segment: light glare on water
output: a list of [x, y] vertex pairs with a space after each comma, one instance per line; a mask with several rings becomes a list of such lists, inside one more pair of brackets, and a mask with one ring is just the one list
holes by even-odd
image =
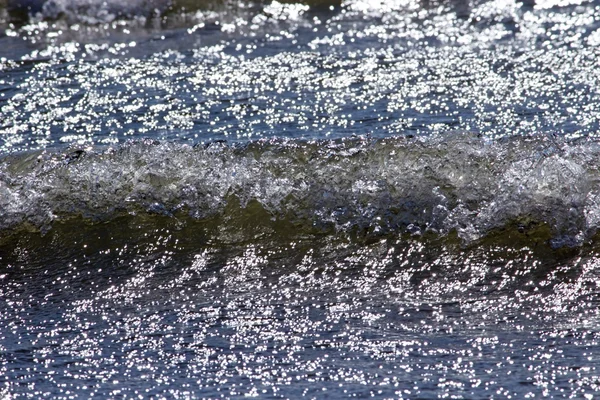
[[[21, 27], [9, 25], [5, 39], [9, 53], [3, 54], [3, 104], [0, 114], [3, 124], [2, 146], [7, 151], [54, 147], [66, 144], [111, 144], [146, 136], [195, 142], [218, 139], [237, 141], [269, 137], [331, 138], [369, 134], [379, 138], [402, 133], [420, 135], [465, 129], [494, 138], [514, 135], [553, 134], [572, 136], [595, 136], [598, 128], [597, 55], [598, 18], [595, 7], [531, 7], [515, 2], [434, 3], [348, 2], [339, 12], [311, 13], [306, 6], [273, 3], [262, 8], [241, 6], [227, 12], [201, 11], [188, 15], [187, 25], [176, 21], [164, 28], [118, 19], [106, 24], [66, 25], [64, 20], [33, 20]], [[14, 59], [16, 42], [27, 43], [31, 50]]]
[[36, 0], [27, 4], [14, 0], [0, 3], [0, 127], [0, 395], [4, 398], [376, 398], [593, 398], [600, 388], [598, 286], [599, 279], [600, 167], [598, 160], [600, 5], [597, 1], [419, 1], [237, 2], [145, 2]]
[[[2, 318], [6, 322], [3, 343], [6, 365], [10, 366], [11, 381], [5, 386], [6, 394], [25, 388], [32, 397], [42, 396], [47, 389], [52, 397], [125, 396], [232, 397], [252, 395], [274, 397], [325, 396], [432, 397], [443, 395], [481, 397], [500, 392], [504, 398], [556, 392], [578, 397], [596, 390], [597, 306], [597, 260], [565, 261], [564, 267], [553, 267], [553, 256], [543, 257], [528, 249], [510, 250], [499, 248], [433, 251], [426, 242], [384, 239], [358, 248], [343, 241], [297, 242], [261, 248], [253, 244], [222, 248], [209, 246], [198, 252], [188, 252], [195, 241], [187, 232], [145, 228], [143, 237], [123, 245], [121, 241], [129, 232], [98, 245], [82, 234], [71, 235], [75, 253], [64, 254], [63, 267], [29, 264], [29, 271], [6, 269]], [[100, 236], [109, 232], [99, 227], [86, 233]], [[85, 242], [96, 248], [88, 252]]]

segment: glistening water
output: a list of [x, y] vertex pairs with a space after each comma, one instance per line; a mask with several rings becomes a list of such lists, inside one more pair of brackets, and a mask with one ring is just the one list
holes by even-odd
[[361, 0], [289, 2], [195, 1], [3, 0], [0, 9], [0, 391], [2, 398], [374, 398], [594, 398], [600, 389], [600, 84], [600, 0], [451, 0], [391, 1]]

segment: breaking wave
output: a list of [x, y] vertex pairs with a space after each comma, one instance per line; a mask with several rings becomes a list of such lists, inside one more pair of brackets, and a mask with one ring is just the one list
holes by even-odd
[[219, 142], [193, 146], [158, 141], [138, 141], [101, 151], [74, 149], [61, 153], [39, 152], [5, 156], [0, 167], [0, 228], [4, 233], [25, 228], [46, 231], [58, 222], [80, 218], [92, 224], [112, 220], [122, 215], [150, 217], [160, 215], [180, 221], [203, 221], [222, 228], [247, 232], [267, 226], [274, 232], [283, 225], [288, 232], [350, 233], [364, 235], [458, 236], [462, 243], [471, 243], [496, 234], [538, 237], [555, 247], [576, 246], [592, 240], [600, 224], [599, 143], [591, 139], [575, 141], [548, 137], [513, 138], [493, 141], [468, 133], [457, 133], [428, 139], [399, 137], [377, 140], [366, 138], [324, 141], [269, 140], [234, 146]]
[[211, 17], [222, 17], [227, 13], [242, 17], [250, 17], [258, 11], [264, 11], [267, 16], [277, 19], [282, 16], [280, 10], [286, 17], [286, 8], [299, 9], [303, 12], [309, 8], [321, 9], [341, 5], [341, 0], [311, 0], [300, 2], [305, 4], [285, 4], [294, 2], [271, 2], [260, 0], [245, 3], [229, 0], [209, 0], [201, 1], [179, 0], [133, 0], [125, 2], [117, 0], [8, 0], [0, 3], [0, 10], [6, 9], [12, 20], [30, 21], [41, 20], [52, 21], [63, 20], [71, 23], [96, 24], [110, 23], [119, 20], [142, 19], [144, 23], [150, 20], [161, 20], [172, 24], [176, 20], [191, 22], [197, 20], [211, 19]]

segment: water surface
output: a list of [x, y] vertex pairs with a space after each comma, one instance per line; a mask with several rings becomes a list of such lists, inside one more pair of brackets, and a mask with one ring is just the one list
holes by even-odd
[[0, 11], [0, 378], [0, 392], [6, 398], [239, 398], [327, 398], [362, 397], [395, 398], [592, 398], [598, 389], [598, 267], [600, 211], [598, 57], [600, 40], [600, 3], [593, 1], [439, 1], [387, 2], [352, 0], [319, 4], [191, 2], [41, 1], [10, 1]]

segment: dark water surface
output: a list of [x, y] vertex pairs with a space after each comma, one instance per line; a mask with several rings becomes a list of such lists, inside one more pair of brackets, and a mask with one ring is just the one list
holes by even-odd
[[600, 85], [600, 1], [334, 1], [317, 4], [198, 2], [60, 0], [6, 1], [0, 9], [0, 394], [2, 398], [364, 398], [593, 398], [600, 389], [600, 238]]

